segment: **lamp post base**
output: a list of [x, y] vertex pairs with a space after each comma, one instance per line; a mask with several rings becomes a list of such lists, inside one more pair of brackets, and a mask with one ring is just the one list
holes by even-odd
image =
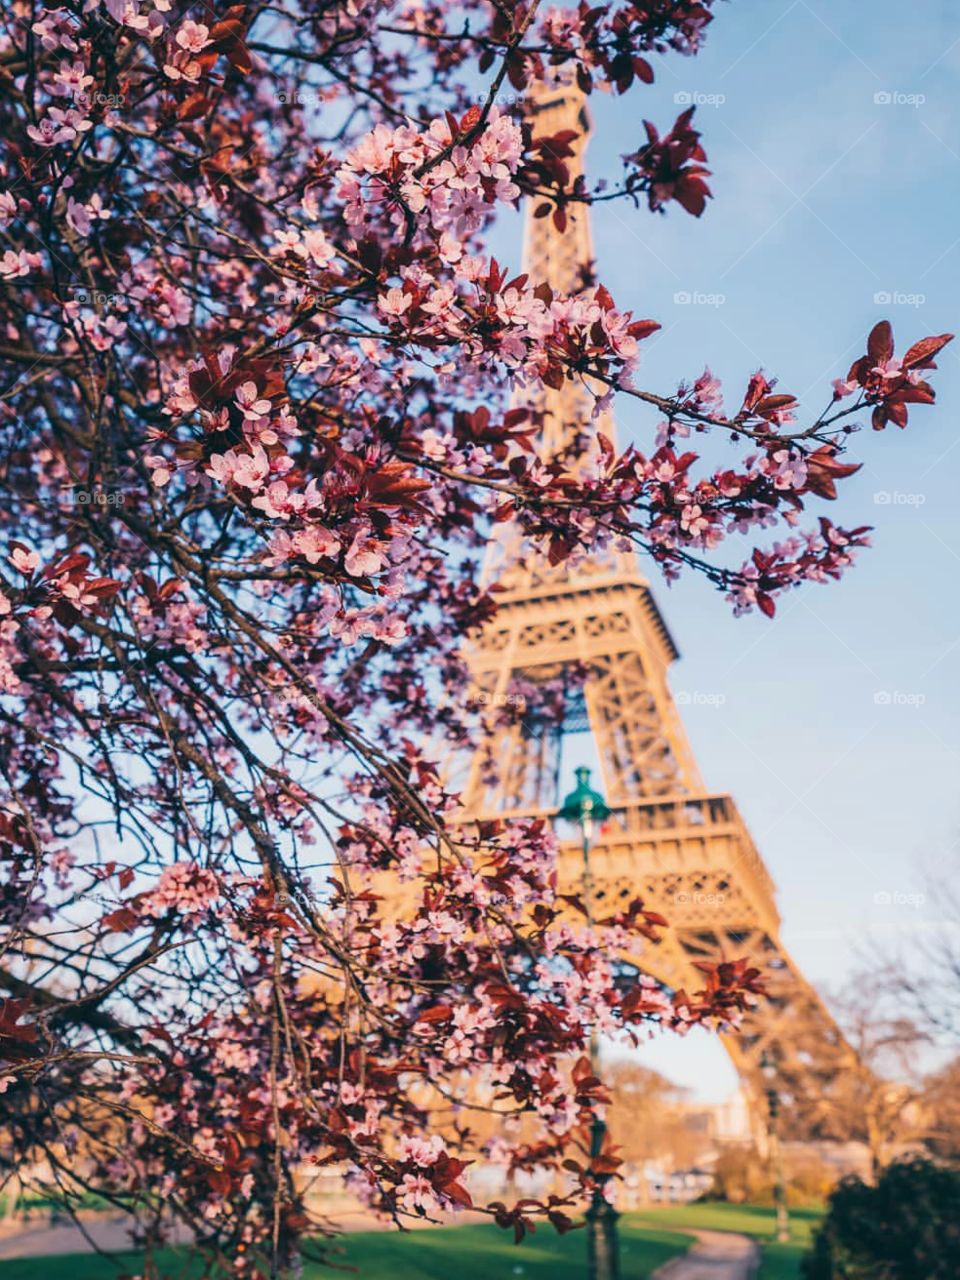
[[790, 1239], [787, 1210], [782, 1198], [777, 1206], [776, 1238], [779, 1243], [787, 1243]]
[[618, 1211], [601, 1196], [596, 1196], [586, 1214], [588, 1242], [588, 1280], [620, 1280], [617, 1228]]

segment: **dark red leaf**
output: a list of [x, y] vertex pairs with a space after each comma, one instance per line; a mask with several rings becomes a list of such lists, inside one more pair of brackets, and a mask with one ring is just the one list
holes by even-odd
[[894, 351], [894, 340], [891, 326], [888, 321], [884, 320], [876, 324], [868, 337], [867, 350], [868, 357], [873, 364], [882, 364], [891, 359]]

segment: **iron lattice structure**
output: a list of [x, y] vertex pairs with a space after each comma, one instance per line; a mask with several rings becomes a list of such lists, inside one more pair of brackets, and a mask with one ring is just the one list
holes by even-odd
[[[527, 715], [504, 716], [459, 778], [467, 820], [556, 814], [562, 733], [589, 728], [595, 741], [606, 799], [614, 812], [592, 850], [596, 918], [637, 896], [672, 924], [662, 941], [625, 960], [674, 989], [698, 990], [703, 980], [694, 962], [748, 957], [766, 972], [769, 996], [724, 1043], [759, 1116], [766, 1090], [760, 1066], [764, 1052], [777, 1064], [784, 1134], [797, 1137], [850, 1136], [842, 1122], [844, 1077], [853, 1057], [832, 1018], [783, 946], [773, 884], [732, 796], [706, 792], [667, 681], [667, 670], [679, 653], [632, 551], [618, 551], [577, 564], [552, 566], [525, 544], [517, 526], [506, 526], [489, 546], [484, 570], [487, 583], [498, 583], [498, 613], [466, 653], [477, 700], [494, 708], [516, 706], [518, 690], [531, 683], [570, 688], [560, 721], [537, 724]], [[586, 206], [580, 206], [562, 232], [527, 208], [523, 270], [559, 291], [575, 292], [590, 281], [593, 255]], [[550, 456], [563, 451], [571, 462], [589, 446], [593, 399], [588, 390], [569, 383], [559, 390], [546, 390], [532, 406], [544, 414], [539, 446]], [[590, 128], [584, 101], [574, 86], [560, 84], [541, 94], [535, 105], [538, 135], [574, 129], [580, 138], [572, 172], [579, 172]], [[579, 890], [583, 866], [579, 845], [562, 848], [559, 876], [563, 893]], [[612, 438], [612, 422], [604, 418], [602, 428]]]

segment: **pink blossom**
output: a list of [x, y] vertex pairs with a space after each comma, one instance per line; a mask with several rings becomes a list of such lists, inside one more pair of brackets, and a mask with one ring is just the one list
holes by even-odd
[[834, 399], [840, 399], [848, 396], [858, 390], [860, 384], [854, 379], [834, 379], [832, 384], [834, 391]]
[[380, 572], [386, 562], [385, 549], [383, 544], [363, 534], [358, 534], [347, 551], [344, 561], [347, 572], [356, 577], [369, 576]]
[[286, 519], [293, 515], [298, 515], [318, 505], [322, 500], [315, 481], [311, 481], [306, 491], [292, 491], [284, 480], [276, 480], [269, 485], [267, 491], [253, 500], [253, 506], [262, 510], [271, 518]]
[[437, 1134], [433, 1134], [428, 1137], [422, 1137], [418, 1135], [403, 1135], [400, 1139], [398, 1147], [398, 1154], [401, 1161], [413, 1163], [422, 1166], [429, 1166], [435, 1164], [445, 1149], [444, 1140]]
[[294, 544], [296, 551], [300, 554], [311, 564], [315, 564], [321, 559], [338, 555], [340, 547], [339, 539], [327, 529], [318, 524], [312, 524], [295, 535]]
[[258, 445], [254, 449], [252, 454], [243, 454], [239, 455], [233, 474], [233, 482], [255, 492], [259, 491], [270, 472], [270, 461], [262, 447]]
[[378, 306], [385, 315], [398, 317], [404, 314], [410, 307], [412, 303], [412, 295], [399, 288], [394, 287], [389, 289], [387, 293], [378, 299]]
[[143, 908], [147, 913], [159, 916], [172, 909], [185, 916], [196, 916], [202, 913], [219, 897], [221, 890], [217, 876], [210, 870], [191, 862], [175, 862], [163, 869], [156, 887], [143, 899]]
[[160, 288], [159, 297], [160, 306], [159, 310], [162, 318], [172, 326], [185, 325], [190, 323], [192, 312], [192, 305], [190, 297], [184, 290], [174, 287], [168, 283], [164, 283]]
[[702, 511], [701, 507], [696, 504], [691, 504], [684, 507], [681, 516], [681, 528], [693, 538], [698, 537], [710, 527], [710, 520]]
[[17, 252], [7, 249], [0, 260], [0, 276], [11, 279], [27, 276], [30, 272], [42, 266], [42, 258], [39, 254], [21, 250]]
[[399, 1200], [403, 1207], [409, 1210], [426, 1209], [437, 1203], [432, 1183], [421, 1174], [404, 1174], [399, 1190]]
[[164, 63], [163, 69], [168, 78], [175, 81], [182, 80], [191, 83], [198, 82], [202, 72], [202, 64], [185, 51], [176, 50], [171, 56], [170, 60]]
[[73, 228], [80, 236], [85, 237], [90, 234], [92, 224], [90, 216], [85, 205], [69, 197], [67, 203], [67, 218]]
[[83, 580], [76, 581], [68, 579], [57, 579], [56, 584], [63, 598], [80, 611], [84, 611], [97, 603], [97, 597], [89, 592]]
[[167, 460], [161, 455], [147, 455], [144, 460], [145, 464], [151, 471], [152, 482], [158, 487], [162, 487], [169, 483], [173, 473], [172, 469]]
[[236, 402], [241, 409], [245, 420], [256, 422], [261, 418], [270, 413], [272, 406], [270, 400], [259, 397], [258, 389], [254, 381], [246, 381], [237, 389]]
[[775, 488], [782, 490], [801, 488], [806, 481], [807, 469], [803, 455], [797, 451], [784, 449], [775, 451], [770, 457], [760, 460], [759, 469], [772, 478]]
[[318, 229], [312, 229], [305, 232], [303, 238], [306, 249], [311, 259], [318, 267], [325, 268], [330, 264], [335, 255], [334, 249], [324, 233]]
[[43, 146], [51, 146], [73, 141], [82, 133], [92, 128], [92, 122], [77, 110], [73, 108], [63, 109], [51, 106], [46, 116], [41, 118], [37, 125], [27, 125], [27, 132], [31, 139]]
[[189, 20], [184, 21], [177, 31], [175, 37], [176, 43], [183, 49], [193, 53], [198, 53], [209, 44], [209, 29], [206, 25]]
[[61, 63], [57, 69], [51, 87], [52, 93], [57, 96], [79, 99], [83, 99], [86, 95], [86, 91], [94, 82], [93, 76], [86, 73], [86, 69], [83, 62], [76, 61], [72, 63]]
[[16, 547], [8, 557], [9, 561], [18, 571], [27, 576], [33, 573], [39, 565], [40, 561], [39, 553], [32, 551], [28, 551], [21, 547]]

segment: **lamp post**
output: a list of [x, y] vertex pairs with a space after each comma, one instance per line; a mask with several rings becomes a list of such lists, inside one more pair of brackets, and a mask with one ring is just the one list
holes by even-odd
[[776, 1241], [783, 1243], [788, 1241], [790, 1236], [788, 1212], [786, 1203], [782, 1155], [779, 1139], [778, 1123], [779, 1113], [779, 1097], [776, 1085], [778, 1070], [775, 1062], [765, 1050], [759, 1064], [766, 1083], [766, 1093], [768, 1108], [768, 1133], [771, 1163], [774, 1170], [774, 1197], [776, 1209]]
[[[609, 1175], [597, 1174], [590, 1206], [587, 1212], [588, 1280], [620, 1280], [617, 1224], [618, 1213], [605, 1197], [604, 1190]], [[575, 772], [578, 786], [566, 798], [557, 816], [578, 825], [581, 835], [583, 859], [583, 901], [588, 924], [592, 924], [593, 879], [590, 862], [590, 852], [597, 825], [610, 815], [610, 811], [601, 795], [589, 787], [590, 771], [588, 767], [578, 767]], [[591, 1125], [590, 1155], [591, 1164], [602, 1154], [607, 1124], [595, 1113]], [[590, 1042], [590, 1062], [594, 1075], [599, 1071], [599, 1041], [594, 1029]]]

